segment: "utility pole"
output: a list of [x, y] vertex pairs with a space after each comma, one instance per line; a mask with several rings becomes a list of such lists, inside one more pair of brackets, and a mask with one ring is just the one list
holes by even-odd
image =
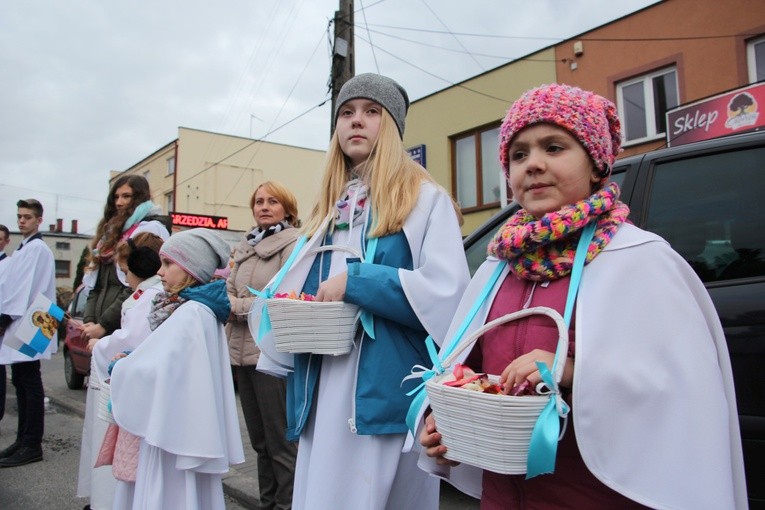
[[354, 9], [353, 0], [339, 0], [339, 10], [335, 12], [334, 25], [334, 38], [331, 83], [332, 95], [330, 136], [334, 131], [334, 113], [338, 94], [343, 84], [355, 75], [354, 25]]

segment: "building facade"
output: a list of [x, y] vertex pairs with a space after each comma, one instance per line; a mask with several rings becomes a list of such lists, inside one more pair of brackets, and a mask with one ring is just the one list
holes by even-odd
[[[267, 180], [278, 180], [297, 196], [300, 219], [306, 218], [313, 206], [320, 184], [325, 152], [321, 151], [180, 127], [177, 139], [160, 148], [123, 172], [113, 172], [111, 182], [118, 176], [126, 173], [142, 175], [149, 181], [153, 201], [162, 207], [165, 214], [175, 213], [178, 220], [174, 225], [174, 230], [196, 225], [219, 229], [224, 237], [238, 237], [240, 232], [250, 229], [253, 225], [252, 211], [249, 206], [250, 197], [257, 186]], [[238, 232], [226, 235], [226, 230]]]
[[765, 3], [760, 0], [665, 0], [413, 102], [407, 121], [406, 146], [426, 149], [428, 170], [459, 202], [465, 217], [462, 234], [467, 235], [499, 209], [504, 202], [504, 183], [498, 176], [497, 129], [508, 107], [528, 88], [551, 82], [566, 83], [597, 92], [615, 102], [622, 122], [625, 156], [659, 148], [668, 144], [666, 112], [674, 107], [765, 79]]
[[758, 0], [729, 0], [723, 3], [712, 0], [666, 0], [587, 32], [555, 46], [556, 75], [558, 80], [592, 90], [613, 100], [617, 106], [623, 129], [625, 156], [663, 147], [673, 138], [672, 129], [668, 132], [665, 120], [668, 109], [765, 79], [765, 2]]
[[461, 206], [464, 216], [463, 234], [468, 234], [496, 212], [506, 198], [507, 190], [498, 159], [497, 142], [500, 123], [507, 109], [522, 92], [536, 85], [555, 81], [555, 54], [553, 48], [548, 48], [472, 78], [413, 102], [410, 107], [404, 141], [406, 148], [418, 147], [425, 153], [427, 169], [437, 181], [453, 194]]

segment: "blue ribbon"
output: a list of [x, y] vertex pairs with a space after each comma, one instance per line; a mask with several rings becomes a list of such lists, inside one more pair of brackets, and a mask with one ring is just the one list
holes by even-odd
[[[375, 339], [374, 317], [372, 313], [367, 310], [361, 309], [360, 320], [363, 328], [366, 335], [372, 339]], [[377, 247], [378, 242], [378, 238], [374, 238], [368, 239], [365, 256], [362, 263], [373, 263], [373, 261]]]
[[[528, 453], [526, 479], [542, 474], [554, 472], [558, 441], [560, 437], [560, 418], [565, 418], [569, 411], [569, 407], [561, 397], [560, 390], [552, 374], [544, 362], [536, 362], [538, 368], [543, 381], [550, 391], [550, 399], [540, 415], [532, 432]], [[588, 247], [596, 227], [594, 220], [583, 228], [577, 248], [570, 278], [570, 282], [564, 314], [564, 321], [567, 329], [569, 327], [575, 299], [577, 294]], [[552, 367], [556, 367], [558, 362], [558, 353], [556, 349]]]
[[267, 307], [266, 300], [272, 298], [275, 294], [272, 289], [278, 289], [283, 279], [293, 264], [299, 253], [307, 241], [307, 236], [300, 236], [292, 252], [285, 263], [280, 269], [273, 281], [273, 284], [263, 289], [263, 291], [259, 291], [248, 286], [247, 289], [253, 294], [264, 299], [264, 302], [261, 311], [261, 315], [257, 337], [255, 340], [257, 345], [260, 345], [262, 338], [272, 330], [271, 323]]
[[423, 381], [416, 388], [407, 393], [407, 396], [414, 396], [406, 417], [407, 426], [411, 432], [415, 433], [416, 421], [420, 409], [426, 397], [425, 384], [429, 379], [444, 372], [441, 360], [446, 359], [456, 348], [470, 324], [507, 265], [507, 262], [500, 262], [482, 290], [480, 296], [473, 304], [460, 327], [444, 350], [439, 358], [435, 342], [431, 336], [426, 337], [425, 342], [433, 368], [429, 370], [419, 366], [414, 367], [410, 375], [404, 378], [404, 381], [412, 378], [421, 377]]
[[[406, 423], [409, 429], [414, 433], [417, 418], [420, 409], [427, 395], [425, 388], [425, 383], [434, 376], [443, 373], [444, 369], [439, 359], [435, 342], [431, 336], [427, 336], [425, 343], [433, 368], [429, 370], [424, 367], [416, 366], [412, 369], [412, 374], [404, 378], [404, 381], [413, 378], [421, 377], [422, 381], [416, 388], [406, 393], [407, 396], [414, 396], [406, 416]], [[416, 372], [415, 369], [422, 369]]]

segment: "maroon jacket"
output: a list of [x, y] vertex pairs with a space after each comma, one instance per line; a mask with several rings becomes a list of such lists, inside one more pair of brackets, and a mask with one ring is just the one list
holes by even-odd
[[[555, 470], [553, 474], [538, 476], [526, 481], [525, 475], [501, 475], [484, 470], [482, 488], [481, 510], [580, 508], [592, 510], [646, 508], [609, 489], [592, 475], [583, 462], [575, 438], [573, 413], [569, 413], [567, 431], [558, 446]], [[466, 361], [471, 368], [479, 367], [482, 372], [498, 375], [518, 356], [537, 348], [554, 352], [558, 342], [558, 329], [550, 318], [539, 315], [517, 320], [499, 326], [489, 331], [480, 339]], [[544, 306], [555, 309], [563, 316], [570, 278], [544, 283], [536, 283], [516, 278], [512, 273], [502, 283], [489, 312], [486, 322], [525, 308]], [[574, 355], [574, 321], [572, 316], [569, 332], [569, 357]], [[566, 399], [571, 404], [569, 395]]]

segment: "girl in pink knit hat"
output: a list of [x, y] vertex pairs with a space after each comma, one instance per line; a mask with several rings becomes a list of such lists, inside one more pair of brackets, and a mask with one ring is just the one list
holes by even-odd
[[[466, 492], [481, 499], [481, 509], [626, 508], [745, 508], [746, 494], [736, 406], [728, 352], [717, 314], [702, 283], [684, 260], [664, 240], [627, 222], [629, 208], [619, 200], [619, 187], [608, 179], [622, 140], [614, 103], [596, 94], [566, 85], [552, 84], [530, 90], [511, 106], [501, 127], [499, 153], [513, 196], [521, 207], [498, 232], [488, 249], [488, 257], [467, 288], [441, 350], [440, 359], [482, 325], [522, 309], [547, 306], [566, 318], [569, 344], [556, 354], [559, 333], [547, 316], [533, 315], [490, 329], [478, 339], [473, 350], [458, 360], [480, 372], [499, 375], [503, 393], [518, 392], [542, 383], [550, 390], [553, 414], [536, 422], [540, 430], [552, 431], [547, 440], [532, 434], [525, 474], [500, 474], [451, 461], [432, 413], [420, 425], [421, 467], [450, 481]], [[546, 373], [553, 366], [563, 367], [558, 380]], [[585, 255], [577, 270], [575, 254]], [[493, 421], [487, 416], [485, 426], [491, 429]]]

